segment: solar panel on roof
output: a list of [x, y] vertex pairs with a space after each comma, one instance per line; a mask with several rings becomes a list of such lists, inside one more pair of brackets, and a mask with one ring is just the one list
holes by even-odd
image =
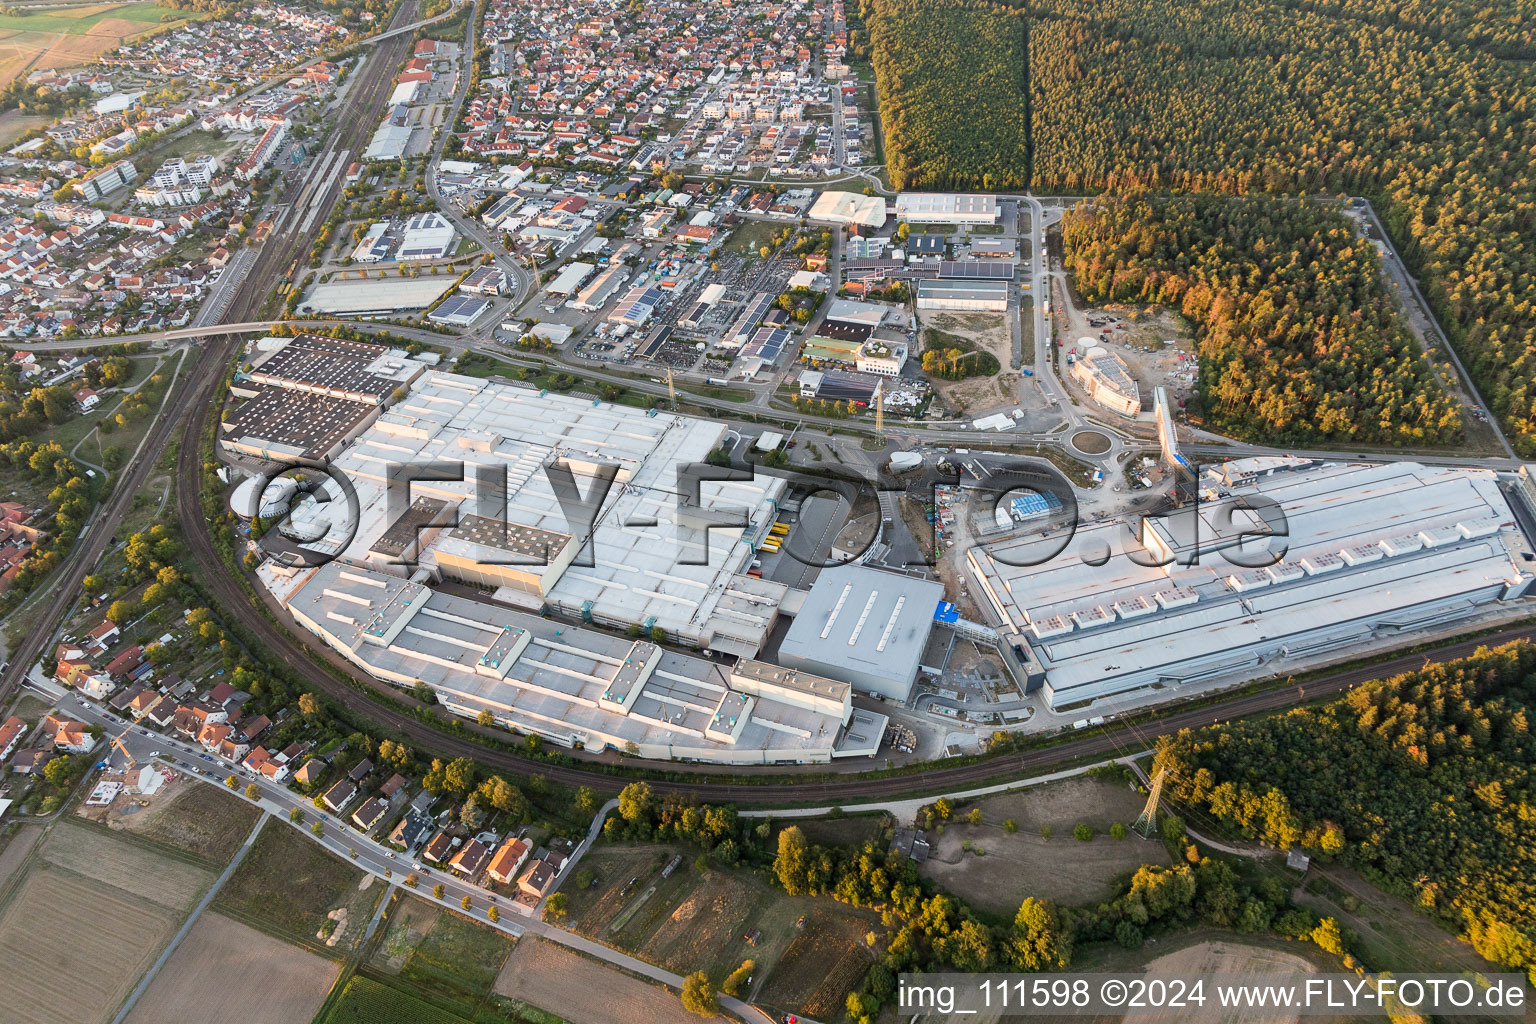
[[940, 277], [950, 279], [971, 279], [1012, 280], [1014, 276], [1014, 267], [1012, 263], [1001, 261], [943, 261], [940, 265]]

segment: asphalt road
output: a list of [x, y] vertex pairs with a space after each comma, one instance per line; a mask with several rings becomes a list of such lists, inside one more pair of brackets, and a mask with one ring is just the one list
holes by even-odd
[[[220, 786], [233, 774], [237, 793], [254, 784], [259, 794], [255, 806], [272, 817], [264, 820], [266, 828], [294, 828], [311, 841], [389, 885], [401, 886], [409, 874], [417, 875], [416, 898], [464, 913], [463, 899], [470, 899], [468, 912], [487, 926], [516, 938], [531, 933], [677, 989], [681, 987], [682, 977], [540, 920], [541, 907], [529, 909], [446, 870], [433, 867], [404, 852], [396, 851], [349, 826], [341, 816], [317, 811], [308, 799], [258, 774], [213, 758], [196, 745], [135, 726], [124, 720], [60, 689], [54, 695], [64, 711], [86, 722], [101, 725], [108, 736], [118, 736], [136, 761], [171, 767], [206, 784]], [[599, 809], [581, 843], [573, 850], [550, 892], [559, 890], [599, 835], [603, 822], [618, 804], [612, 799]], [[765, 1024], [772, 1019], [754, 1006], [724, 997], [721, 1004], [747, 1019]], [[211, 900], [256, 839], [254, 830], [237, 857], [226, 869], [197, 912]], [[499, 920], [493, 923], [485, 915], [492, 905], [498, 908]], [[184, 923], [178, 943], [196, 919], [196, 912]], [[151, 972], [140, 984], [135, 1000], [154, 978]], [[174, 950], [174, 945], [163, 952], [157, 970]], [[294, 808], [302, 815], [297, 823], [289, 817]], [[438, 884], [444, 888], [440, 899], [432, 894]], [[101, 757], [118, 756], [110, 746]]]

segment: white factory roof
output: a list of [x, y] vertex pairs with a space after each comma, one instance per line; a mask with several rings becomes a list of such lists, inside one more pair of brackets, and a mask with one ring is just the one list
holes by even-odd
[[553, 295], [569, 296], [575, 293], [586, 280], [596, 269], [595, 265], [583, 262], [572, 262], [563, 267], [555, 278], [548, 286], [548, 291]]
[[[743, 576], [753, 552], [740, 527], [718, 526], [705, 530], [679, 514], [679, 467], [703, 463], [725, 434], [723, 424], [491, 382], [432, 370], [335, 458], [336, 466], [352, 480], [359, 497], [360, 523], [346, 554], [360, 560], [389, 523], [383, 483], [390, 464], [449, 460], [503, 467], [507, 475], [507, 522], [582, 537], [581, 523], [570, 521], [548, 477], [546, 465], [562, 458], [573, 468], [581, 494], [591, 493], [593, 466], [615, 464], [619, 472], [596, 518], [590, 542], [545, 596], [555, 606], [578, 611], [589, 601], [593, 617], [622, 623], [651, 621], [677, 635], [725, 644], [732, 637], [754, 650], [774, 618], [784, 586]], [[731, 510], [757, 524], [773, 514], [771, 500], [783, 494], [783, 479], [761, 474], [751, 481], [706, 481], [699, 487], [705, 511]], [[459, 503], [462, 514], [474, 513], [473, 469], [465, 469], [466, 481], [414, 483], [412, 493]], [[422, 562], [434, 565], [430, 548]]]
[[411, 136], [411, 127], [407, 125], [395, 125], [386, 121], [374, 133], [362, 155], [363, 160], [388, 160], [399, 159], [403, 154]]
[[[829, 696], [822, 705], [787, 702], [800, 682], [749, 693], [733, 686], [731, 670], [711, 661], [663, 651], [651, 643], [559, 623], [541, 617], [440, 592], [423, 585], [342, 562], [332, 562], [312, 572], [288, 603], [296, 618], [376, 676], [406, 686], [420, 680], [437, 689], [441, 703], [471, 717], [487, 709], [508, 726], [593, 750], [634, 744], [645, 758], [683, 757], [743, 763], [783, 760], [826, 761], [837, 754], [846, 706]], [[865, 744], [870, 723], [862, 721], [853, 742]]]
[[397, 255], [400, 260], [441, 258], [451, 253], [457, 233], [449, 220], [441, 214], [434, 211], [415, 215], [406, 222]]
[[829, 305], [826, 316], [827, 320], [835, 320], [864, 325], [873, 329], [879, 327], [891, 310], [889, 306], [844, 299], [834, 299]]
[[899, 219], [909, 221], [936, 221], [995, 222], [998, 215], [997, 197], [990, 195], [939, 193], [902, 193], [896, 199], [896, 211]]
[[926, 644], [945, 588], [939, 583], [857, 565], [841, 565], [823, 569], [803, 602], [781, 644], [778, 655], [785, 664], [811, 664], [835, 678], [864, 677], [911, 678]]
[[879, 196], [869, 196], [845, 191], [827, 190], [819, 195], [808, 214], [809, 220], [841, 224], [850, 224], [878, 228], [884, 226], [886, 219], [886, 200]]
[[[1126, 523], [1106, 522], [1083, 527], [1058, 555], [1062, 537], [1012, 539], [974, 549], [968, 557], [996, 611], [1037, 646], [1054, 701], [1088, 699], [1161, 680], [1178, 683], [1250, 661], [1259, 650], [1298, 656], [1347, 634], [1350, 622], [1405, 629], [1523, 590], [1529, 547], [1490, 471], [1438, 468], [1409, 463], [1340, 465], [1284, 460], [1263, 467], [1256, 484], [1229, 493], [1223, 486], [1199, 506], [1146, 522], [1144, 537], [1154, 550], [1178, 553], [1177, 561], [1165, 566], [1137, 564], [1159, 560], [1133, 538]], [[1241, 533], [1263, 529], [1256, 511], [1231, 508], [1227, 493], [1259, 494], [1283, 512], [1287, 535], [1233, 546]], [[1089, 564], [1078, 553], [1106, 547], [1113, 553], [1102, 565]], [[1284, 553], [1279, 563], [1269, 564], [1264, 549]], [[1219, 466], [1205, 480], [1220, 484]], [[1251, 466], [1233, 472], [1250, 480]]]
[[316, 312], [350, 314], [384, 313], [393, 311], [425, 308], [455, 284], [452, 277], [421, 276], [413, 278], [335, 280], [317, 285], [306, 295], [299, 308], [301, 312]]

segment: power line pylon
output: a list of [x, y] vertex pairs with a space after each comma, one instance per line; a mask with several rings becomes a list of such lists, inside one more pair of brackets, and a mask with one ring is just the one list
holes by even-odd
[[1132, 827], [1132, 831], [1144, 839], [1152, 839], [1157, 833], [1157, 811], [1166, 770], [1160, 767], [1152, 779], [1147, 802]]

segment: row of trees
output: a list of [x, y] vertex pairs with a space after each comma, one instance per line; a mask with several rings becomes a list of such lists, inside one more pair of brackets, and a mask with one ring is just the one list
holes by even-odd
[[1087, 302], [1157, 303], [1179, 309], [1196, 327], [1201, 372], [1199, 393], [1207, 425], [1224, 433], [1278, 443], [1346, 441], [1388, 444], [1448, 443], [1462, 435], [1459, 409], [1444, 396], [1430, 366], [1401, 322], [1381, 282], [1378, 251], [1357, 237], [1344, 214], [1319, 204], [1264, 198], [1237, 199], [1215, 195], [1177, 196], [1145, 193], [1101, 200], [1073, 211], [1061, 222], [1066, 263]]
[[1459, 927], [1479, 953], [1495, 963], [1528, 970], [1536, 981], [1536, 856], [1529, 839], [1536, 816], [1536, 740], [1529, 721], [1536, 694], [1536, 647], [1524, 642], [1481, 652], [1464, 661], [1432, 666], [1357, 689], [1324, 707], [1296, 709], [1286, 715], [1244, 720], [1163, 739], [1157, 765], [1169, 770], [1173, 794], [1240, 832], [1283, 848], [1303, 847], [1323, 856], [1339, 856], [1374, 880], [1414, 901], [1421, 909]]

